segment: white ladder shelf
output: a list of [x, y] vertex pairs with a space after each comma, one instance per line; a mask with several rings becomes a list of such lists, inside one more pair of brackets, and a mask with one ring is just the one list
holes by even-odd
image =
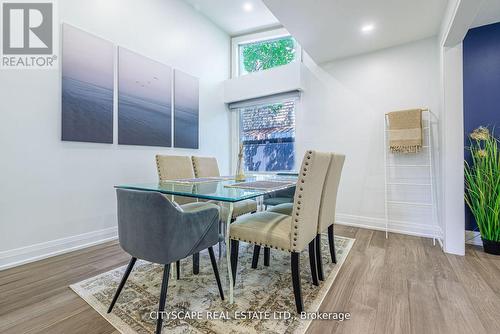
[[[385, 191], [385, 229], [386, 239], [388, 237], [390, 218], [390, 206], [431, 207], [431, 216], [433, 220], [433, 225], [439, 226], [437, 207], [437, 200], [435, 182], [435, 177], [433, 160], [432, 121], [433, 116], [437, 121], [437, 117], [428, 109], [421, 109], [429, 116], [426, 118], [422, 117], [422, 127], [424, 134], [427, 133], [426, 138], [427, 144], [422, 146], [422, 149], [427, 149], [428, 153], [427, 163], [421, 164], [396, 164], [390, 161], [389, 157], [388, 126], [388, 118], [386, 113], [384, 120], [384, 169]], [[394, 186], [410, 188], [414, 187], [421, 188], [429, 188], [430, 192], [429, 202], [400, 201], [389, 199], [389, 186]], [[429, 180], [425, 182], [394, 182], [390, 181], [390, 170], [394, 170], [399, 168], [403, 168], [410, 170], [413, 168], [418, 169], [423, 168], [428, 170]], [[432, 236], [434, 246], [437, 238], [442, 248], [442, 236], [435, 232]], [[424, 154], [422, 151], [416, 154]]]

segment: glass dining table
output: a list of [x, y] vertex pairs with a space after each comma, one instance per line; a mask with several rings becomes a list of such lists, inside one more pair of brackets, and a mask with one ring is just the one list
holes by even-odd
[[227, 208], [227, 213], [226, 217], [221, 217], [221, 221], [225, 223], [225, 227], [223, 231], [225, 243], [226, 255], [229, 283], [229, 302], [233, 304], [233, 280], [231, 268], [229, 240], [230, 232], [230, 228], [234, 207], [234, 203], [245, 200], [252, 199], [260, 200], [264, 196], [288, 188], [295, 187], [298, 177], [296, 173], [280, 173], [276, 174], [261, 174], [247, 175], [244, 181], [236, 181], [234, 177], [217, 177], [186, 179], [169, 180], [152, 183], [126, 184], [114, 186], [116, 188], [158, 192], [168, 195], [172, 195], [172, 198], [175, 202], [175, 196], [189, 197], [199, 199], [216, 201]]

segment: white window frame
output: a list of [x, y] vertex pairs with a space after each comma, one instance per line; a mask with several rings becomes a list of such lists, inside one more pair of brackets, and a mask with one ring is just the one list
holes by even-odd
[[[280, 28], [256, 33], [243, 35], [231, 38], [231, 78], [235, 78], [240, 75], [239, 70], [240, 66], [239, 61], [239, 49], [240, 45], [245, 44], [258, 42], [262, 41], [276, 39], [291, 36], [291, 35], [285, 28]], [[295, 46], [296, 57], [296, 61], [302, 62], [302, 49], [300, 45], [296, 41]]]
[[231, 141], [230, 150], [231, 154], [230, 163], [230, 169], [231, 167], [230, 175], [236, 175], [237, 171], [236, 172], [236, 167], [238, 162], [238, 158], [240, 142], [240, 111], [229, 111], [230, 115], [230, 129]]

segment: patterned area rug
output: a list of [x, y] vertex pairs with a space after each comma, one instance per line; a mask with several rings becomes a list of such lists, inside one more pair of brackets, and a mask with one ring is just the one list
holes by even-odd
[[[192, 259], [181, 260], [181, 279], [171, 278], [168, 285], [166, 313], [163, 324], [163, 332], [167, 333], [304, 333], [312, 320], [300, 320], [296, 313], [290, 273], [290, 253], [272, 249], [270, 267], [263, 266], [263, 253], [262, 249], [257, 269], [251, 268], [253, 246], [240, 242], [240, 251], [236, 284], [234, 291], [234, 304], [228, 304], [227, 274], [225, 256], [220, 259], [218, 264], [226, 300], [221, 302], [207, 250], [200, 254], [200, 275], [192, 275]], [[157, 311], [159, 298], [163, 266], [138, 260], [111, 314], [106, 313], [126, 266], [107, 272], [72, 285], [72, 289], [116, 328], [122, 333], [131, 334], [154, 333], [156, 321], [150, 314]], [[327, 234], [322, 236], [322, 251], [325, 279], [319, 287], [312, 285], [307, 251], [302, 252], [300, 262], [304, 307], [307, 312], [316, 312], [327, 293], [346, 258], [355, 240], [336, 236], [337, 264], [332, 263], [329, 255]], [[266, 312], [269, 316], [257, 317], [258, 312]], [[217, 257], [218, 247], [213, 247]]]

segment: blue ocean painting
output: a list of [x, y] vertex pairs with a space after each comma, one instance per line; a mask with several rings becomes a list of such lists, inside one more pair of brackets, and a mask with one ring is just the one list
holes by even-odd
[[119, 50], [118, 121], [118, 143], [124, 145], [158, 146], [171, 147], [171, 128], [172, 122], [171, 105], [171, 67], [142, 56], [120, 46]]
[[180, 106], [176, 104], [175, 111], [175, 116], [174, 139], [175, 147], [180, 148], [185, 148], [198, 149], [198, 140], [199, 142], [198, 133], [198, 108], [190, 108], [186, 106]]
[[114, 55], [113, 44], [94, 35], [87, 33], [64, 23], [63, 28], [62, 94], [62, 141], [74, 141], [104, 143], [113, 143], [113, 87]]
[[167, 104], [161, 104], [155, 101], [144, 99], [126, 94], [119, 94], [119, 115], [118, 119], [119, 125], [119, 144], [153, 146], [160, 146], [171, 147], [171, 105]]
[[102, 87], [89, 83], [66, 77], [62, 77], [62, 140], [67, 141], [75, 141], [105, 143], [113, 143], [113, 90], [108, 88]]
[[175, 69], [174, 84], [174, 138], [174, 146], [178, 148], [182, 148], [199, 149], [199, 84], [198, 79]]

